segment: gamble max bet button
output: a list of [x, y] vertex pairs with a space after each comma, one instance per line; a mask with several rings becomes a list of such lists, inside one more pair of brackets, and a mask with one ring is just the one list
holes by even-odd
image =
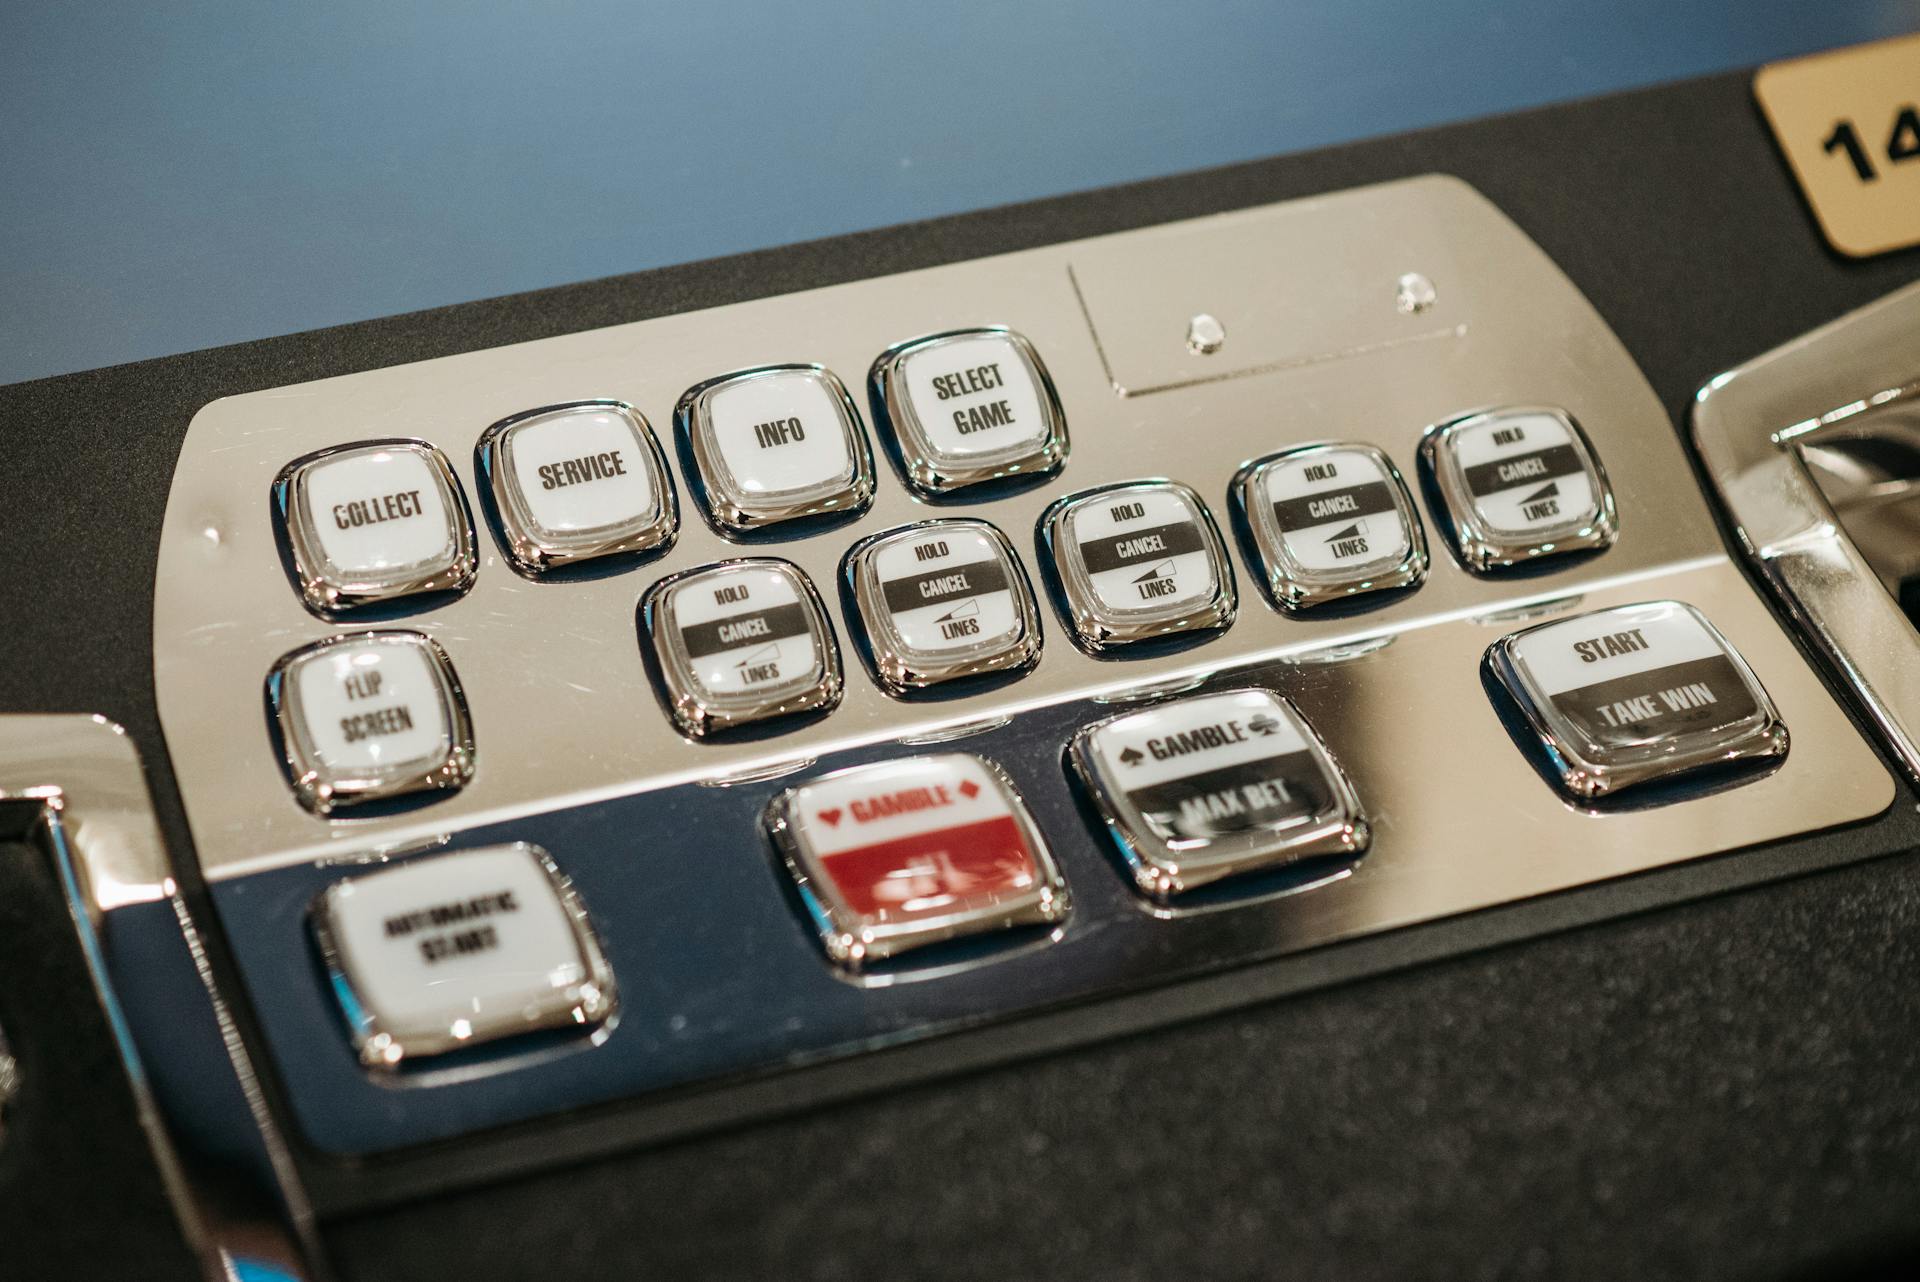
[[769, 807], [768, 826], [833, 961], [850, 970], [920, 947], [959, 937], [1061, 921], [1070, 907], [1067, 887], [1012, 783], [997, 766], [969, 753], [925, 756], [837, 771], [784, 792]]

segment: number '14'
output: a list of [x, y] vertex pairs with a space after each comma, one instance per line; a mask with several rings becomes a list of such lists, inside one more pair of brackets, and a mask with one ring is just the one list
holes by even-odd
[[[1875, 181], [1879, 174], [1872, 157], [1862, 142], [1852, 120], [1841, 119], [1822, 144], [1824, 152], [1832, 154], [1843, 149], [1861, 182]], [[1885, 157], [1890, 164], [1920, 157], [1920, 109], [1910, 105], [1903, 108], [1896, 117], [1885, 147]]]

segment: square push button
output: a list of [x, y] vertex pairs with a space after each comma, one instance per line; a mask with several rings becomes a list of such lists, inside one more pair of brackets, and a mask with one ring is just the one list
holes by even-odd
[[1055, 572], [1077, 639], [1096, 654], [1145, 640], [1226, 626], [1233, 618], [1238, 600], [1222, 542], [1206, 505], [1187, 485], [1157, 480], [1120, 485], [1062, 499], [1041, 518]]
[[334, 638], [284, 656], [268, 677], [268, 692], [290, 781], [300, 803], [323, 817], [336, 808], [415, 792], [458, 789], [472, 776], [474, 757], [473, 735], [461, 690], [444, 652], [429, 638], [412, 632], [378, 632]]
[[1030, 586], [1006, 537], [986, 522], [957, 520], [930, 522], [882, 533], [858, 544], [849, 555], [847, 567], [879, 681], [892, 693], [899, 694], [963, 677], [1026, 668], [1037, 658], [1040, 647], [1039, 623]]
[[836, 771], [784, 792], [770, 806], [768, 824], [833, 961], [851, 970], [923, 946], [958, 937], [1063, 920], [1069, 908], [1068, 890], [1016, 790], [997, 766], [972, 755], [953, 752]]
[[1262, 688], [1192, 697], [1113, 717], [1080, 731], [1070, 748], [1073, 764], [1104, 816], [1141, 892], [1163, 904], [1186, 892], [1238, 874], [1321, 858], [1358, 859], [1371, 836], [1352, 787], [1317, 736], [1288, 701]]
[[296, 584], [307, 607], [323, 615], [416, 594], [465, 591], [473, 580], [476, 564], [471, 525], [448, 462], [436, 447], [415, 441], [386, 441], [329, 449], [293, 462], [282, 472], [274, 487], [275, 506], [281, 518]]
[[544, 1029], [587, 1028], [604, 1020], [616, 1006], [614, 980], [576, 895], [542, 849], [517, 843], [414, 859], [332, 884], [314, 907], [314, 930], [362, 1063], [381, 1068], [495, 1039]]
[[1047, 475], [1061, 467], [1068, 449], [1066, 425], [1056, 392], [1035, 349], [1024, 337], [1000, 327], [955, 331], [912, 340], [889, 349], [875, 363], [871, 375], [875, 403], [883, 407], [907, 481], [923, 495], [945, 494], [977, 483], [1015, 475]]
[[660, 448], [643, 417], [631, 407], [616, 401], [590, 401], [535, 410], [497, 423], [481, 437], [477, 451], [480, 473], [488, 482], [500, 524], [501, 542], [511, 563], [524, 574], [534, 575], [595, 558], [661, 549], [672, 540], [677, 524], [677, 508]]
[[1471, 416], [1430, 430], [1422, 442], [1423, 458], [1446, 503], [1459, 556], [1470, 569], [1483, 572], [1542, 558], [1611, 546], [1617, 531], [1614, 504], [1604, 472], [1586, 436], [1563, 410], [1541, 408], [1507, 408]]
[[822, 605], [810, 581], [791, 563], [770, 558], [720, 563], [671, 576], [652, 587], [642, 605], [642, 620], [649, 634], [669, 710], [683, 733], [697, 738], [768, 718], [830, 708], [839, 702], [842, 686], [841, 664]]
[[787, 365], [744, 371], [706, 382], [684, 393], [676, 410], [676, 422], [696, 462], [711, 519], [725, 534], [746, 534], [783, 521], [864, 510], [872, 498], [874, 483], [871, 453], [851, 398], [837, 376], [817, 365]]
[[1424, 533], [1399, 472], [1379, 449], [1364, 444], [1320, 444], [1289, 450], [1243, 468], [1235, 482], [1235, 495], [1273, 600], [1282, 610], [1297, 611], [1363, 594], [1417, 585], [1425, 577], [1427, 558]]
[[1695, 608], [1678, 602], [1663, 601], [1604, 610], [1531, 628], [1496, 641], [1488, 656], [1490, 667], [1519, 706], [1551, 759], [1563, 789], [1577, 798], [1590, 799], [1708, 765], [1786, 755], [1790, 738], [1768, 695], [1740, 655]]

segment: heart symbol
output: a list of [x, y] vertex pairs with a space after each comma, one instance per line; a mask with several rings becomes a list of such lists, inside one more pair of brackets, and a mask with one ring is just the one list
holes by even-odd
[[959, 791], [966, 797], [970, 799], [976, 796], [980, 790], [979, 786], [971, 780], [963, 780], [959, 785]]
[[837, 826], [842, 816], [842, 811], [839, 807], [827, 810], [823, 810], [818, 813], [818, 817], [830, 826]]

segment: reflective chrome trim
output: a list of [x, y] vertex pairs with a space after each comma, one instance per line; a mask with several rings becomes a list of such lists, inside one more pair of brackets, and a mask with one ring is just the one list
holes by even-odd
[[[402, 629], [341, 634], [290, 652], [274, 665], [266, 681], [266, 695], [273, 717], [286, 777], [301, 805], [322, 818], [339, 808], [424, 791], [453, 791], [469, 782], [475, 769], [475, 741], [463, 691], [445, 651], [431, 637]], [[435, 678], [447, 729], [444, 751], [436, 761], [421, 765], [412, 763], [360, 773], [335, 773], [319, 760], [315, 753], [300, 699], [288, 691], [297, 668], [336, 649], [369, 644], [408, 647], [422, 651]]]
[[1741, 677], [1756, 706], [1756, 713], [1735, 723], [1683, 736], [1658, 736], [1638, 745], [1616, 748], [1595, 742], [1555, 706], [1554, 695], [1542, 688], [1517, 650], [1528, 635], [1567, 624], [1571, 619], [1557, 619], [1504, 636], [1488, 648], [1487, 663], [1522, 713], [1567, 793], [1583, 801], [1601, 798], [1638, 784], [1682, 774], [1709, 765], [1782, 757], [1789, 751], [1789, 733], [1770, 696], [1743, 657], [1698, 609], [1682, 601], [1660, 601], [1613, 607], [1592, 614], [1621, 613], [1649, 607], [1677, 607], [1693, 617], [1713, 639]]
[[996, 762], [969, 754], [930, 754], [883, 764], [938, 761], [944, 757], [973, 757], [997, 786], [1041, 874], [1030, 895], [918, 922], [879, 924], [847, 906], [828, 875], [818, 875], [803, 841], [798, 837], [792, 810], [801, 787], [860, 773], [873, 767], [855, 766], [827, 773], [775, 795], [765, 811], [765, 826], [814, 923], [830, 960], [855, 974], [869, 961], [885, 960], [918, 948], [990, 930], [1053, 924], [1064, 921], [1071, 909], [1071, 895], [1064, 878], [1014, 781]]
[[1874, 432], [1877, 424], [1920, 417], [1920, 283], [1906, 287], [1713, 379], [1698, 393], [1692, 415], [1692, 436], [1715, 488], [1730, 514], [1741, 549], [1812, 642], [1850, 685], [1909, 775], [1920, 779], [1920, 635], [1850, 537], [1808, 472], [1798, 447]]
[[[465, 497], [444, 454], [428, 441], [398, 438], [355, 442], [322, 449], [288, 463], [275, 479], [272, 491], [274, 510], [286, 539], [295, 584], [307, 609], [326, 619], [354, 609], [410, 596], [446, 592], [463, 594], [472, 586], [477, 568], [475, 541]], [[427, 462], [449, 522], [449, 552], [444, 558], [370, 574], [343, 571], [331, 565], [305, 502], [305, 481], [313, 465], [357, 453], [397, 449], [417, 454]]]
[[6, 1137], [6, 1118], [8, 1107], [20, 1088], [20, 1078], [17, 1061], [11, 1055], [4, 1028], [0, 1026], [0, 1145], [4, 1145]]
[[[839, 703], [843, 689], [843, 672], [838, 647], [821, 598], [808, 576], [792, 563], [776, 558], [736, 558], [686, 570], [656, 582], [640, 602], [640, 623], [652, 649], [666, 707], [680, 732], [694, 739], [704, 739], [755, 722], [778, 717], [832, 709]], [[715, 572], [741, 568], [755, 568], [776, 571], [794, 584], [801, 604], [806, 610], [816, 658], [812, 672], [767, 691], [738, 696], [720, 696], [707, 691], [694, 676], [681, 632], [672, 617], [673, 596], [690, 583]]]
[[[820, 364], [786, 364], [758, 367], [726, 374], [695, 385], [681, 396], [674, 411], [676, 429], [688, 445], [698, 468], [708, 516], [721, 533], [744, 536], [782, 522], [837, 513], [856, 516], [871, 503], [875, 484], [872, 454], [857, 408], [843, 383], [833, 372]], [[750, 380], [791, 377], [805, 375], [823, 384], [837, 408], [848, 459], [846, 470], [824, 483], [761, 496], [752, 495], [739, 485], [713, 435], [710, 401], [723, 389]]]
[[[1043, 361], [1029, 339], [1003, 326], [988, 326], [937, 333], [899, 343], [883, 352], [871, 368], [869, 378], [874, 405], [882, 408], [909, 486], [923, 495], [936, 496], [987, 481], [1015, 476], [1048, 476], [1062, 468], [1070, 448], [1065, 417], [1057, 391]], [[982, 337], [999, 337], [1009, 342], [1034, 384], [1047, 431], [1041, 440], [975, 456], [955, 457], [938, 451], [917, 415], [904, 385], [904, 367], [912, 356], [952, 343]]]
[[[1290, 614], [1361, 595], [1417, 586], [1426, 578], [1429, 561], [1424, 527], [1400, 472], [1383, 450], [1360, 442], [1323, 442], [1292, 448], [1257, 459], [1243, 467], [1231, 483], [1234, 500], [1251, 533], [1257, 562], [1251, 567], [1263, 581], [1271, 601], [1279, 609]], [[1293, 553], [1264, 490], [1267, 472], [1285, 463], [1323, 453], [1364, 453], [1374, 461], [1392, 489], [1408, 550], [1398, 559], [1377, 560], [1348, 570], [1317, 571], [1302, 565]]]
[[[1473, 413], [1433, 426], [1423, 434], [1420, 444], [1422, 462], [1444, 499], [1458, 557], [1467, 568], [1480, 573], [1495, 572], [1548, 557], [1611, 547], [1618, 535], [1616, 504], [1604, 467], [1579, 423], [1566, 411], [1552, 406], [1501, 406], [1494, 409]], [[1560, 525], [1518, 536], [1496, 529], [1483, 518], [1450, 443], [1458, 432], [1490, 420], [1529, 414], [1548, 415], [1567, 427], [1572, 446], [1581, 459], [1595, 491], [1595, 508]]]
[[[491, 425], [476, 444], [476, 467], [483, 484], [488, 486], [498, 518], [496, 532], [509, 563], [522, 574], [535, 576], [593, 559], [630, 553], [661, 552], [670, 548], [678, 528], [678, 503], [663, 451], [643, 414], [619, 400], [604, 399], [569, 402], [519, 413]], [[582, 410], [608, 410], [625, 417], [640, 449], [655, 500], [652, 511], [629, 520], [595, 528], [568, 532], [549, 531], [536, 520], [515, 479], [512, 454], [515, 429]]]
[[[1039, 658], [1042, 642], [1038, 613], [1031, 584], [1015, 550], [1002, 532], [986, 521], [955, 519], [922, 522], [872, 535], [852, 547], [844, 564], [871, 656], [875, 678], [890, 694], [901, 695], [964, 677], [1029, 670]], [[981, 533], [998, 551], [1020, 625], [1019, 635], [1006, 641], [989, 640], [945, 651], [925, 651], [911, 646], [897, 631], [878, 571], [877, 555], [889, 544], [944, 528]]]
[[[359, 997], [335, 936], [334, 919], [340, 886], [370, 879], [419, 861], [403, 860], [376, 871], [340, 879], [316, 898], [310, 911], [311, 929], [361, 1063], [371, 1069], [396, 1070], [403, 1062], [530, 1032], [562, 1028], [592, 1029], [612, 1016], [618, 1006], [617, 985], [585, 907], [572, 884], [542, 847], [526, 842], [512, 842], [506, 847], [526, 854], [541, 867], [569, 921], [585, 974], [583, 981], [552, 994], [537, 1007], [497, 1013], [490, 1022], [461, 1019], [430, 1035], [411, 1036], [403, 1041], [397, 1031], [387, 1027], [376, 1009]], [[497, 846], [426, 855], [426, 859], [455, 859]]]
[[[1052, 503], [1040, 517], [1041, 536], [1052, 574], [1064, 601], [1066, 618], [1079, 644], [1091, 653], [1104, 655], [1143, 641], [1229, 627], [1237, 611], [1237, 588], [1223, 541], [1207, 504], [1190, 486], [1160, 477], [1111, 485], [1070, 495]], [[1206, 600], [1191, 606], [1177, 600], [1171, 606], [1114, 612], [1103, 606], [1082, 561], [1078, 544], [1066, 539], [1069, 520], [1074, 510], [1086, 504], [1129, 492], [1174, 491], [1193, 513], [1212, 567], [1213, 588]]]
[[1093, 743], [1097, 736], [1112, 725], [1178, 706], [1185, 698], [1121, 712], [1081, 729], [1069, 744], [1069, 760], [1098, 808], [1107, 831], [1131, 871], [1136, 888], [1152, 901], [1165, 906], [1186, 892], [1247, 872], [1327, 858], [1355, 861], [1366, 852], [1372, 836], [1356, 790], [1318, 732], [1290, 700], [1262, 687], [1242, 687], [1188, 697], [1206, 699], [1251, 692], [1271, 696], [1301, 735], [1330, 793], [1330, 805], [1301, 827], [1280, 833], [1264, 828], [1227, 837], [1185, 841], [1162, 841], [1125, 789], [1105, 772]]

